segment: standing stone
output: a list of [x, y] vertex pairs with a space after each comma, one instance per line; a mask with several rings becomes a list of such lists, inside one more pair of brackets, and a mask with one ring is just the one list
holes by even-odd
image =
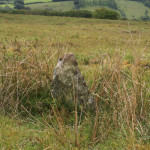
[[54, 70], [53, 79], [51, 87], [51, 92], [53, 97], [59, 100], [66, 100], [64, 101], [73, 103], [76, 98], [77, 100], [77, 104], [80, 105], [86, 106], [88, 104], [93, 102], [93, 99], [90, 93], [82, 75], [79, 69], [77, 61], [74, 55], [75, 54], [69, 53], [67, 54], [66, 54], [59, 59], [57, 65]]

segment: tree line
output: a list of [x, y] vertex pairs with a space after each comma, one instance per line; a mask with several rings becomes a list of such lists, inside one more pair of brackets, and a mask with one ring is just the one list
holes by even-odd
[[32, 10], [20, 9], [16, 10], [18, 9], [6, 10], [0, 10], [0, 12], [4, 13], [15, 14], [19, 14], [32, 15], [36, 15], [53, 16], [58, 16], [73, 17], [84, 18], [88, 18], [105, 19], [111, 19], [115, 20], [120, 19], [120, 14], [116, 11], [110, 9], [104, 8], [98, 8], [100, 9], [96, 9], [94, 12], [86, 10], [78, 10], [62, 11], [56, 11], [40, 10]]

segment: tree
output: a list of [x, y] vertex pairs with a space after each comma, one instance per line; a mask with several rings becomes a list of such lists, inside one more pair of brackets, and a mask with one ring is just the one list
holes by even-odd
[[148, 15], [148, 10], [146, 10], [144, 14], [145, 15], [140, 18], [143, 20], [150, 20], [149, 13]]
[[74, 4], [76, 9], [79, 9], [80, 8], [79, 1], [80, 0], [74, 0]]
[[24, 5], [24, 1], [22, 0], [14, 0], [14, 8], [17, 9], [24, 9], [25, 8]]

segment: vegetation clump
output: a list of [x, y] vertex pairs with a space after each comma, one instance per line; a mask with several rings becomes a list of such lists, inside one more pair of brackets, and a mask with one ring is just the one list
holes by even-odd
[[92, 18], [92, 12], [87, 10], [70, 10], [72, 11], [67, 11], [65, 12], [65, 16], [74, 17], [88, 18]]
[[14, 8], [17, 9], [24, 9], [25, 8], [24, 5], [24, 1], [22, 0], [14, 0]]
[[120, 14], [117, 12], [116, 11], [105, 8], [99, 8], [98, 10], [97, 8], [93, 14], [94, 18], [101, 19], [114, 19], [115, 20], [120, 18]]
[[86, 10], [78, 10], [62, 11], [57, 11], [41, 10], [32, 10], [25, 8], [27, 9], [21, 9], [17, 8], [20, 10], [15, 9], [11, 10], [10, 9], [8, 10], [4, 10], [2, 9], [1, 11], [2, 13], [17, 14], [35, 15], [39, 15], [52, 16], [61, 16], [72, 17], [85, 18], [89, 18], [106, 19], [111, 19], [115, 20], [116, 19], [120, 19], [120, 14], [118, 12], [108, 9], [102, 8], [95, 10], [95, 12], [90, 11]]

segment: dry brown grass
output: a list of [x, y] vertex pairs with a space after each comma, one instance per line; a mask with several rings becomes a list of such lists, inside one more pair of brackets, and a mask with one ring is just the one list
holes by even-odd
[[[28, 136], [26, 137], [36, 139], [33, 143], [31, 139], [31, 148], [34, 142], [39, 144], [36, 148], [46, 149], [55, 147], [57, 144], [57, 149], [62, 148], [74, 147], [83, 148], [103, 148], [107, 147], [115, 149], [149, 149], [150, 120], [149, 116], [150, 98], [150, 87], [149, 52], [149, 35], [150, 31], [147, 28], [150, 22], [133, 22], [129, 25], [123, 21], [118, 21], [83, 19], [62, 18], [58, 21], [58, 17], [48, 17], [9, 15], [1, 15], [1, 21], [9, 21], [2, 23], [3, 37], [8, 39], [1, 38], [0, 53], [0, 75], [1, 79], [0, 86], [0, 107], [4, 112], [8, 112], [13, 116], [21, 114], [26, 115], [39, 125], [43, 125], [43, 129], [39, 128], [41, 135], [35, 130], [36, 137]], [[93, 94], [96, 102], [94, 112], [87, 112], [83, 109], [78, 109], [76, 104], [71, 113], [66, 106], [60, 106], [51, 96], [50, 91], [50, 87], [52, 79], [53, 69], [59, 57], [63, 54], [69, 51], [74, 52], [79, 63], [79, 66], [89, 86], [90, 90]], [[0, 143], [4, 143], [0, 147], [15, 148], [23, 148], [18, 144], [12, 145], [9, 141], [5, 143], [0, 138]], [[11, 34], [16, 32], [17, 39]], [[10, 135], [9, 132], [4, 130], [4, 134]], [[35, 117], [37, 114], [40, 115], [40, 119]], [[57, 25], [63, 22], [66, 23], [62, 25]], [[12, 131], [15, 126], [11, 125]], [[47, 113], [46, 117], [41, 115]], [[20, 129], [13, 133], [20, 132]], [[27, 128], [27, 133], [31, 132]], [[8, 139], [13, 141], [13, 137]], [[117, 141], [112, 139], [117, 137]], [[42, 20], [42, 24], [38, 22]], [[34, 35], [34, 39], [30, 38]], [[75, 105], [77, 100], [75, 97]], [[15, 135], [14, 140], [17, 141]]]

